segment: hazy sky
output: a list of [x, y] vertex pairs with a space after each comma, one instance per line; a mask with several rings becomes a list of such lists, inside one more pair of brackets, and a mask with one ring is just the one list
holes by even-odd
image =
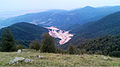
[[92, 6], [96, 7], [101, 6], [111, 6], [120, 5], [120, 0], [0, 0], [0, 10], [4, 10], [2, 11], [7, 10], [29, 10], [34, 9], [32, 10], [39, 9], [44, 9], [42, 10], [51, 9], [73, 9], [82, 7], [87, 6]]

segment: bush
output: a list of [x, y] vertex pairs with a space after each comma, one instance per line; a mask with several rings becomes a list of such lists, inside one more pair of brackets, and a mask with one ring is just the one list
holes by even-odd
[[76, 54], [77, 48], [74, 46], [73, 45], [71, 42], [70, 45], [68, 47], [67, 52], [70, 54]]
[[67, 51], [63, 49], [57, 48], [56, 51], [56, 53], [67, 54]]
[[114, 51], [109, 54], [109, 55], [115, 57], [120, 57], [120, 51]]
[[42, 35], [43, 37], [41, 49], [41, 53], [42, 52], [55, 53], [56, 51], [55, 42], [54, 44], [54, 39], [48, 34], [44, 34]]
[[31, 44], [30, 42], [30, 47], [28, 48], [38, 50], [40, 49], [40, 44], [38, 40], [34, 40]]

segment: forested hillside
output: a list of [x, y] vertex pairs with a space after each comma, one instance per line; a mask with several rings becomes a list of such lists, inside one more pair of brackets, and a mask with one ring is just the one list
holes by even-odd
[[120, 57], [120, 35], [115, 35], [117, 36], [106, 36], [100, 37], [93, 39], [88, 40], [82, 43], [80, 43], [79, 42], [78, 47], [80, 50], [84, 50], [84, 52], [91, 54], [101, 54], [113, 56]]
[[[24, 40], [22, 41], [27, 40], [29, 41], [30, 40], [40, 39], [39, 40], [43, 37], [40, 36], [44, 33], [47, 33], [49, 31], [47, 29], [36, 25], [24, 22], [20, 22], [22, 23], [17, 23], [7, 27], [8, 28], [10, 29], [14, 36], [15, 40]], [[5, 28], [4, 28], [0, 30], [0, 38], [1, 36], [1, 32], [4, 31]]]
[[93, 38], [106, 35], [115, 35], [120, 34], [120, 12], [115, 12], [117, 13], [114, 13], [103, 18], [95, 22], [90, 22], [83, 25], [79, 27], [79, 26], [76, 28], [72, 30], [72, 33], [76, 34], [74, 38], [73, 37], [73, 42], [76, 43], [81, 41], [85, 39]]

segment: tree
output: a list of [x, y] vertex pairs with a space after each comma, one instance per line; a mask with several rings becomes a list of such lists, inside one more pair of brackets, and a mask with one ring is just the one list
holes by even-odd
[[114, 51], [109, 54], [109, 55], [115, 57], [120, 57], [120, 51]]
[[42, 35], [43, 37], [41, 49], [41, 53], [42, 52], [55, 53], [56, 51], [56, 47], [55, 46], [54, 39], [48, 34], [46, 33]]
[[30, 44], [30, 49], [40, 50], [38, 49], [40, 49], [40, 45], [39, 40], [35, 40], [31, 43]]
[[3, 53], [4, 52], [8, 52], [15, 51], [16, 50], [14, 38], [11, 32], [8, 28], [5, 28], [2, 32], [2, 45], [1, 45]]
[[76, 50], [75, 45], [74, 47], [72, 43], [70, 43], [67, 50], [69, 54], [76, 54]]

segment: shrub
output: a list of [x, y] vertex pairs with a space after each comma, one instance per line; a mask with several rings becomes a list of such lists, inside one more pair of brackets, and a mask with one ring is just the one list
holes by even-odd
[[114, 51], [112, 52], [108, 55], [116, 57], [120, 57], [120, 51]]
[[41, 53], [42, 52], [55, 53], [56, 51], [56, 47], [55, 46], [54, 39], [48, 34], [46, 33], [42, 35], [43, 37], [41, 49]]
[[31, 44], [30, 42], [30, 49], [40, 50], [38, 49], [40, 49], [40, 44], [38, 40], [34, 40]]
[[72, 45], [74, 44], [70, 43], [67, 49], [67, 52], [70, 54], [76, 54], [76, 52], [77, 48], [74, 46]]

